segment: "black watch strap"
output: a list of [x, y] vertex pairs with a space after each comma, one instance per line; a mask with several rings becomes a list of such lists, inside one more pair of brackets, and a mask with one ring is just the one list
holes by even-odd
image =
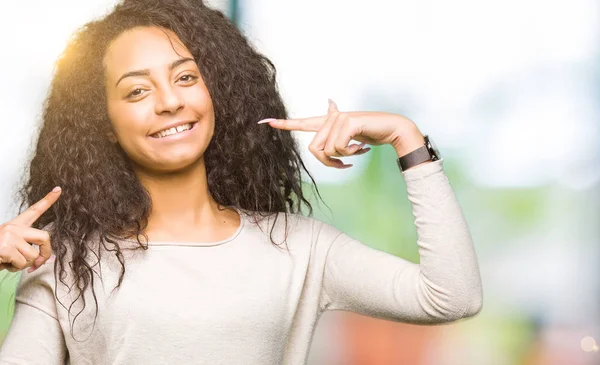
[[414, 166], [426, 161], [433, 159], [426, 145], [424, 145], [419, 148], [401, 157], [397, 160], [400, 170], [404, 171]]

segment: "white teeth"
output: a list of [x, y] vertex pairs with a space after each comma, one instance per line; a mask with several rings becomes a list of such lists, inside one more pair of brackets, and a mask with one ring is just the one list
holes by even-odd
[[176, 127], [161, 131], [152, 135], [156, 138], [160, 138], [174, 134], [187, 130], [191, 129], [192, 125], [192, 123], [188, 123], [188, 124], [181, 125]]

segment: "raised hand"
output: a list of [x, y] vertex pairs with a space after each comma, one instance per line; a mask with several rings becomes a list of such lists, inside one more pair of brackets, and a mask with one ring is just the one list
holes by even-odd
[[[330, 157], [358, 155], [368, 152], [369, 148], [362, 148], [366, 144], [374, 145], [391, 144], [401, 154], [408, 153], [424, 144], [423, 136], [413, 121], [401, 115], [383, 112], [340, 112], [333, 101], [329, 100], [328, 115], [294, 119], [265, 119], [258, 122], [259, 124], [268, 123], [272, 127], [287, 130], [318, 132], [308, 147], [312, 154], [326, 166], [341, 168], [347, 168], [353, 165], [345, 165], [341, 160]], [[351, 139], [362, 143], [349, 145]]]
[[[58, 187], [13, 219], [5, 223], [0, 225], [0, 270], [7, 269], [8, 271], [15, 272], [30, 266], [29, 272], [34, 271], [42, 265], [50, 258], [51, 254], [50, 236], [47, 231], [36, 229], [30, 226], [56, 202], [61, 194], [61, 189]], [[30, 244], [35, 244], [39, 246], [39, 253], [34, 247]]]

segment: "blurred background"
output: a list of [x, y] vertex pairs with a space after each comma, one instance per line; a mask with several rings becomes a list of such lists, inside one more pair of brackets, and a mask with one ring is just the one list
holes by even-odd
[[[418, 326], [375, 319], [345, 312], [326, 312], [320, 320], [310, 354], [310, 365], [356, 364], [365, 365], [555, 365], [600, 365], [600, 131], [599, 2], [592, 0], [551, 1], [531, 0], [454, 1], [432, 0], [372, 0], [368, 2], [333, 0], [278, 0], [214, 1], [208, 3], [224, 12], [277, 67], [280, 90], [292, 117], [319, 115], [327, 112], [327, 98], [332, 98], [342, 111], [385, 111], [406, 115], [435, 141], [444, 159], [444, 167], [466, 216], [477, 250], [484, 288], [484, 309], [477, 317], [446, 325]], [[14, 201], [16, 184], [25, 163], [51, 76], [53, 63], [76, 28], [109, 10], [116, 0], [25, 0], [0, 4], [0, 127], [0, 223], [13, 218], [18, 211]], [[368, 245], [415, 262], [419, 261], [411, 206], [392, 146], [376, 146], [366, 155], [343, 158], [355, 167], [341, 171], [324, 166], [306, 149], [314, 134], [294, 132], [304, 147], [306, 166], [314, 176], [327, 206], [318, 205], [314, 216], [338, 227]], [[0, 272], [0, 344], [9, 326], [14, 306], [14, 291], [20, 273]]]

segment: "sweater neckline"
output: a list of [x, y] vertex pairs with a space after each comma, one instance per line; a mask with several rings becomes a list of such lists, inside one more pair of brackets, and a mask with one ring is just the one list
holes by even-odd
[[[229, 237], [219, 241], [207, 242], [200, 242], [196, 241], [192, 242], [172, 241], [154, 241], [150, 240], [146, 242], [149, 247], [203, 247], [207, 247], [218, 246], [234, 240], [240, 235], [246, 225], [246, 220], [245, 213], [241, 210], [234, 207], [234, 208], [238, 213], [240, 217], [240, 224], [235, 232]], [[137, 241], [132, 239], [126, 239], [125, 241], [138, 243]]]

